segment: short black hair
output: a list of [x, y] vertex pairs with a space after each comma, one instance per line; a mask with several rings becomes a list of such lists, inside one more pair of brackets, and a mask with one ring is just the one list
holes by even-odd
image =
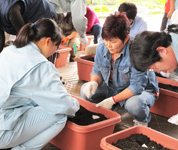
[[124, 2], [118, 7], [118, 11], [121, 12], [125, 12], [127, 17], [129, 18], [127, 19], [133, 19], [134, 20], [137, 14], [137, 8], [135, 4], [130, 2]]
[[166, 47], [170, 46], [172, 41], [171, 37], [168, 33], [162, 32], [144, 31], [136, 35], [136, 37], [131, 41], [129, 46], [130, 54], [130, 60], [131, 64], [136, 70], [141, 71], [146, 71], [150, 65], [154, 64], [156, 62], [161, 60], [161, 58], [157, 49], [159, 46]]
[[102, 38], [107, 40], [113, 38], [118, 38], [122, 40], [124, 42], [126, 38], [130, 31], [130, 26], [129, 21], [125, 14], [119, 13], [121, 14], [116, 14], [118, 13], [114, 14], [112, 14], [106, 18], [105, 22], [102, 29]]

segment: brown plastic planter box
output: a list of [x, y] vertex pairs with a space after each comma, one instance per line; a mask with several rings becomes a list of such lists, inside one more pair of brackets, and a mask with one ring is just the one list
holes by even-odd
[[90, 111], [103, 114], [109, 119], [96, 123], [86, 126], [80, 126], [70, 121], [67, 121], [67, 123], [64, 129], [54, 138], [50, 141], [50, 143], [63, 150], [102, 150], [100, 146], [100, 142], [102, 138], [110, 134], [112, 134], [116, 123], [119, 123], [121, 120], [121, 116], [117, 113], [107, 109], [103, 108], [102, 107], [98, 108], [92, 103], [82, 99], [75, 97], [76, 98], [79, 100], [80, 105], [84, 107]]
[[57, 68], [64, 67], [66, 65], [69, 53], [72, 49], [70, 48], [72, 47], [62, 46], [64, 45], [60, 46], [59, 50], [56, 51], [59, 53], [59, 57], [57, 59], [56, 57], [55, 66]]
[[124, 139], [128, 137], [132, 134], [141, 134], [141, 133], [149, 137], [150, 139], [150, 140], [154, 141], [158, 144], [160, 144], [165, 147], [174, 150], [172, 149], [176, 150], [178, 147], [178, 140], [176, 139], [159, 132], [147, 127], [140, 126], [136, 126], [115, 133], [107, 136], [103, 138], [102, 139], [100, 145], [104, 150], [122, 150], [112, 145], [112, 143], [116, 142], [120, 139]]
[[73, 59], [77, 62], [78, 74], [80, 80], [89, 81], [90, 81], [90, 73], [92, 72], [93, 64], [95, 63], [86, 59], [93, 58], [94, 58], [95, 55], [86, 55], [88, 56], [84, 56], [79, 58], [75, 58]]
[[[178, 93], [165, 89], [160, 88], [160, 94], [159, 98], [158, 98], [153, 106], [150, 110], [151, 112], [162, 116], [167, 117], [169, 118], [178, 113]], [[171, 79], [166, 79], [161, 77], [157, 77], [159, 83], [168, 84], [174, 86], [178, 86], [178, 82], [177, 81], [169, 80]]]

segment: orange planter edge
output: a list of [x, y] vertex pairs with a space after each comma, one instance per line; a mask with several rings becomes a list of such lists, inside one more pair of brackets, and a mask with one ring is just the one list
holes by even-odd
[[59, 57], [57, 58], [56, 59], [55, 63], [55, 67], [58, 68], [66, 66], [68, 56], [70, 51], [72, 50], [71, 47], [64, 46], [60, 46], [60, 49], [56, 51], [59, 53]]
[[95, 55], [86, 55], [88, 56], [84, 56], [79, 58], [73, 58], [75, 59], [73, 60], [77, 62], [78, 74], [80, 80], [89, 81], [90, 81], [90, 74], [92, 71], [93, 66], [94, 62], [86, 60], [86, 59], [93, 58], [94, 58]]
[[[165, 117], [169, 118], [178, 113], [177, 109], [178, 107], [178, 93], [164, 89], [160, 88], [160, 94], [159, 98], [155, 101], [155, 103], [150, 109], [151, 112]], [[178, 86], [178, 82], [172, 80], [159, 77], [157, 77], [157, 79], [159, 83], [168, 84], [174, 86]]]

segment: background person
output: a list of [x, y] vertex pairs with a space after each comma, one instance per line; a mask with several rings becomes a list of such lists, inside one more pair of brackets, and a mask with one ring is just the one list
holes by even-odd
[[102, 27], [101, 27], [99, 19], [96, 14], [91, 8], [87, 6], [87, 8], [86, 6], [87, 12], [85, 16], [87, 19], [88, 20], [87, 25], [86, 33], [89, 34], [94, 35], [94, 44], [97, 44], [98, 43], [98, 39], [100, 38], [102, 30]]
[[86, 10], [86, 1], [89, 5], [91, 2], [91, 0], [47, 0], [49, 1], [53, 4], [55, 8], [56, 14], [66, 13], [67, 12], [71, 12], [72, 18], [72, 22], [74, 26], [74, 27], [78, 33], [80, 37], [80, 43], [86, 46], [88, 42], [88, 40], [86, 36], [87, 20], [86, 16], [85, 18]]
[[53, 20], [49, 19], [41, 19], [34, 23], [29, 23], [23, 26], [19, 32], [15, 41], [14, 40], [14, 45], [8, 47], [0, 53], [0, 94], [0, 119], [1, 117], [0, 126], [0, 149], [13, 147], [12, 150], [22, 149], [39, 150], [43, 147], [63, 129], [66, 123], [68, 114], [73, 116], [79, 108], [79, 103], [77, 99], [71, 97], [61, 82], [59, 74], [54, 65], [46, 59], [48, 57], [52, 55], [60, 44], [61, 40], [61, 33], [59, 28]]
[[167, 18], [168, 13], [170, 10], [170, 0], [166, 0], [165, 5], [164, 14], [162, 20], [160, 31], [164, 31], [166, 28], [168, 20], [168, 16]]
[[[137, 8], [135, 4], [130, 2], [123, 2], [118, 8], [118, 12], [123, 13], [125, 13], [128, 19], [129, 19], [130, 27], [130, 33], [129, 33], [131, 37], [134, 37], [139, 33], [145, 30], [147, 30], [147, 24], [144, 20], [144, 19], [139, 16], [137, 16]], [[89, 45], [91, 46], [87, 46], [85, 52], [87, 54], [95, 54], [96, 52], [97, 45]], [[102, 43], [103, 41], [102, 37], [101, 39], [100, 37], [99, 43]]]
[[76, 49], [78, 53], [80, 49], [80, 40], [77, 35], [78, 35], [78, 34], [73, 25], [72, 20], [71, 12], [67, 12], [69, 13], [65, 13], [59, 14], [57, 16], [58, 21], [58, 25], [62, 30], [63, 31], [62, 40], [61, 44], [67, 46], [71, 47], [72, 49], [72, 51], [70, 51], [70, 57], [69, 61], [72, 62], [74, 62], [74, 60], [73, 60], [75, 56], [75, 54], [73, 44], [77, 45], [76, 46]]
[[146, 21], [143, 21], [145, 20], [141, 17], [137, 15], [137, 8], [135, 4], [130, 2], [124, 2], [118, 7], [118, 11], [121, 13], [125, 13], [128, 19], [129, 19], [130, 25], [131, 26], [130, 29], [130, 33], [129, 33], [131, 37], [134, 37], [139, 33], [143, 31], [147, 30], [147, 25]]
[[0, 52], [2, 51], [4, 46], [5, 40], [5, 33], [3, 32], [7, 32], [9, 34], [16, 35], [22, 27], [24, 25], [29, 22], [34, 22], [41, 18], [55, 18], [55, 11], [54, 7], [51, 3], [46, 0], [37, 0], [39, 1], [33, 0], [22, 0], [24, 1], [18, 0], [0, 0]]
[[120, 106], [125, 108], [128, 113], [134, 117], [134, 125], [136, 126], [140, 125], [143, 126], [147, 126], [151, 118], [150, 112], [149, 110], [153, 105], [158, 95], [159, 88], [158, 87], [158, 83], [156, 77], [154, 73], [149, 71], [141, 72], [137, 71], [131, 66], [129, 58], [129, 44], [130, 40], [129, 35], [130, 29], [130, 25], [129, 21], [125, 15], [121, 14], [116, 14], [107, 17], [103, 26], [102, 31], [102, 38], [104, 39], [104, 43], [99, 44], [96, 51], [95, 60], [92, 71], [90, 81], [81, 86], [81, 96], [85, 99], [91, 102], [97, 103], [96, 106], [99, 107], [104, 107], [108, 109], [112, 108], [114, 104], [118, 104], [116, 107]]

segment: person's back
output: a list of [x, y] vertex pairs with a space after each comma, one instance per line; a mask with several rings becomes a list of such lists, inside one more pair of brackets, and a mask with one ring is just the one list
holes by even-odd
[[0, 3], [0, 52], [2, 51], [4, 46], [5, 40], [5, 33], [3, 32], [7, 32], [9, 34], [16, 35], [25, 23], [32, 22], [34, 22], [41, 18], [55, 18], [55, 11], [54, 7], [51, 3], [46, 0], [40, 0], [36, 1], [32, 0], [22, 0], [24, 1], [18, 0], [1, 0]]
[[14, 45], [8, 47], [0, 53], [0, 67], [1, 71], [0, 76], [0, 89], [1, 91], [0, 96], [1, 100], [0, 105], [0, 117], [1, 119], [0, 124], [1, 128], [0, 133], [0, 139], [4, 142], [0, 142], [0, 149], [13, 147], [15, 149], [28, 149], [29, 146], [31, 150], [41, 149], [44, 146], [64, 128], [67, 120], [67, 115], [74, 115], [79, 108], [79, 102], [69, 94], [61, 82], [59, 74], [57, 70], [53, 64], [46, 59], [54, 53], [61, 42], [61, 32], [54, 20], [42, 18], [34, 23], [29, 23], [23, 26], [19, 32], [15, 41], [14, 40]]

